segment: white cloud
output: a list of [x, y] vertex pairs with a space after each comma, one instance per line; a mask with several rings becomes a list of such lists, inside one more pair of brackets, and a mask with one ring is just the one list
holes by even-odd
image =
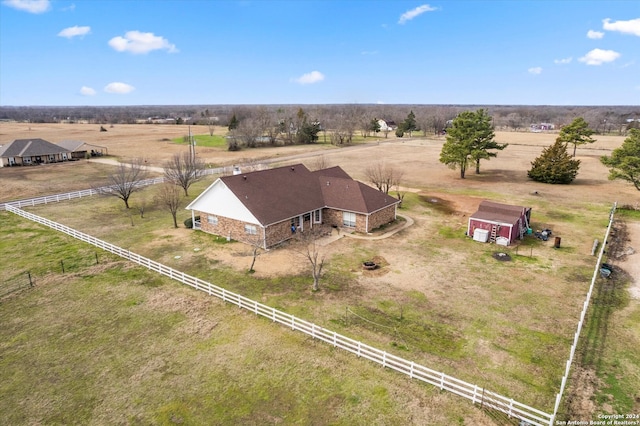
[[324, 80], [326, 78], [325, 77], [321, 72], [317, 71], [312, 71], [312, 72], [304, 74], [301, 76], [292, 80], [296, 82], [303, 85], [316, 83]]
[[557, 64], [567, 64], [572, 62], [572, 57], [566, 57], [568, 58], [556, 59], [555, 58], [554, 63]]
[[127, 94], [131, 92], [136, 89], [134, 87], [128, 84], [120, 82], [113, 82], [104, 87], [104, 91], [108, 93], [123, 94]]
[[587, 37], [590, 39], [601, 39], [604, 37], [604, 33], [599, 31], [589, 30], [587, 33]]
[[603, 29], [610, 31], [615, 31], [620, 32], [625, 34], [629, 34], [633, 35], [640, 36], [640, 18], [624, 21], [617, 21], [611, 22], [610, 18], [603, 19]]
[[137, 31], [127, 31], [124, 37], [118, 36], [111, 39], [108, 43], [114, 50], [121, 52], [129, 52], [135, 54], [145, 54], [154, 50], [166, 50], [170, 53], [178, 52], [177, 47], [161, 36], [155, 36], [152, 32], [145, 33]]
[[601, 65], [601, 64], [614, 61], [621, 56], [620, 53], [610, 50], [594, 49], [589, 52], [583, 57], [579, 58], [579, 61], [586, 63], [588, 65]]
[[531, 74], [538, 75], [542, 73], [542, 67], [531, 67], [533, 68], [529, 68], [528, 71]]
[[434, 11], [438, 9], [427, 4], [424, 4], [406, 12], [401, 15], [398, 21], [398, 24], [403, 24], [426, 12]]
[[47, 12], [51, 7], [50, 0], [4, 0], [3, 3], [7, 6], [23, 11], [36, 14]]
[[61, 37], [65, 37], [70, 39], [77, 36], [83, 36], [90, 33], [91, 28], [88, 26], [72, 26], [74, 27], [69, 27], [62, 30], [57, 35]]
[[80, 90], [80, 94], [84, 96], [92, 96], [96, 95], [96, 90], [90, 87], [84, 86], [82, 86]]

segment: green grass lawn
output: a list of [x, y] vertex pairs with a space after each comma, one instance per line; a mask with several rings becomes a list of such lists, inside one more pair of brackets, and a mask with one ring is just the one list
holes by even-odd
[[[93, 247], [5, 212], [0, 213], [0, 228], [7, 237], [0, 241], [4, 270], [24, 271], [31, 268], [37, 276], [37, 287], [0, 299], [0, 410], [3, 424], [189, 424], [304, 424], [327, 425], [404, 424], [488, 424], [489, 415], [454, 396], [420, 384], [388, 370], [287, 329], [103, 252], [99, 254], [100, 263], [91, 265]], [[61, 256], [87, 257], [87, 265], [62, 274], [56, 266]], [[57, 248], [43, 251], [28, 249], [33, 245]]]
[[[551, 411], [595, 261], [588, 253], [594, 238], [602, 238], [610, 206], [602, 204], [581, 208], [578, 204], [559, 207], [524, 194], [512, 202], [534, 206], [534, 227], [553, 225], [554, 230], [565, 236], [561, 250], [550, 249], [549, 245], [531, 237], [517, 248], [503, 248], [513, 257], [511, 262], [497, 262], [492, 257], [495, 246], [475, 244], [464, 236], [465, 226], [446, 209], [435, 207], [425, 198], [409, 192], [405, 197], [403, 213], [426, 220], [413, 240], [399, 249], [408, 256], [420, 252], [444, 276], [452, 268], [444, 260], [467, 253], [458, 265], [454, 280], [432, 296], [416, 291], [370, 292], [357, 281], [357, 266], [363, 261], [384, 253], [385, 247], [370, 241], [352, 241], [348, 251], [329, 259], [321, 293], [310, 293], [310, 277], [306, 274], [265, 279], [223, 266], [216, 260], [215, 252], [225, 247], [214, 236], [184, 229], [182, 222], [190, 213], [181, 209], [178, 217], [181, 229], [174, 231], [169, 213], [149, 205], [143, 219], [135, 213], [136, 203], [152, 199], [157, 188], [150, 187], [132, 197], [133, 211], [126, 211], [116, 198], [92, 198], [28, 209], [35, 213], [58, 221], [243, 295], [372, 345], [470, 382], [475, 383], [545, 411]], [[5, 258], [18, 266], [13, 269], [23, 272], [35, 262], [22, 252], [32, 247], [52, 247], [48, 250], [39, 250], [44, 268], [59, 269], [61, 257], [95, 257], [94, 249], [66, 248], [60, 242], [49, 246], [41, 235], [49, 232], [32, 230], [35, 226], [16, 226], [18, 238], [1, 247], [5, 251], [18, 241], [27, 241], [23, 248]], [[633, 380], [618, 380], [610, 392], [634, 394]], [[630, 346], [622, 342], [610, 355], [621, 356], [632, 365], [637, 361], [628, 355]], [[192, 187], [184, 206], [214, 180], [214, 176]], [[188, 400], [174, 409], [189, 411], [195, 402]], [[124, 302], [136, 307], [140, 298], [134, 294]], [[633, 331], [629, 343], [639, 342], [630, 319], [625, 319]], [[148, 287], [152, 292], [163, 279], [156, 276]], [[602, 369], [604, 376], [616, 378], [616, 369]], [[122, 271], [124, 277], [131, 273], [134, 282], [140, 281], [130, 268]], [[634, 318], [638, 311], [636, 306], [625, 318]], [[634, 379], [638, 370], [628, 369]], [[3, 219], [2, 226], [15, 227]]]
[[[193, 139], [195, 140], [196, 144], [196, 149], [198, 146], [203, 147], [209, 147], [216, 148], [220, 147], [225, 148], [227, 147], [227, 141], [225, 137], [221, 135], [193, 135]], [[188, 137], [184, 136], [186, 137], [172, 139], [172, 143], [188, 145], [189, 144]]]

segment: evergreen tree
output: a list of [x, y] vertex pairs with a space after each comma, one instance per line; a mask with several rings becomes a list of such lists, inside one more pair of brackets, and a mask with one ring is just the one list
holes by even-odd
[[640, 129], [633, 128], [629, 131], [629, 135], [624, 141], [621, 147], [614, 149], [611, 156], [605, 156], [601, 157], [601, 162], [610, 168], [609, 180], [620, 179], [625, 180], [633, 184], [636, 189], [640, 191]]
[[474, 111], [466, 111], [459, 114], [452, 122], [450, 127], [447, 132], [446, 141], [441, 151], [440, 161], [453, 169], [460, 167], [460, 178], [465, 178], [465, 173], [471, 161], [475, 162], [476, 168], [476, 173], [479, 173], [479, 168], [480, 160], [498, 156], [495, 152], [488, 151], [494, 149], [503, 150], [508, 144], [500, 144], [494, 141], [495, 136], [491, 122], [491, 118], [484, 109]]
[[475, 131], [474, 139], [472, 144], [471, 159], [475, 161], [476, 171], [475, 169], [476, 174], [480, 174], [480, 160], [497, 157], [497, 153], [489, 150], [503, 150], [509, 145], [497, 143], [494, 139], [495, 135], [491, 119], [486, 110], [480, 109], [475, 112], [475, 117], [472, 118], [475, 120], [474, 132]]
[[305, 115], [300, 128], [296, 135], [297, 142], [304, 144], [309, 144], [317, 142], [318, 138], [318, 134], [320, 130], [320, 124], [318, 121], [310, 122], [309, 123]]
[[369, 124], [368, 130], [374, 133], [374, 135], [381, 131], [381, 127], [379, 122], [377, 118], [373, 118]]
[[588, 143], [593, 143], [597, 141], [590, 136], [594, 133], [588, 126], [588, 124], [582, 117], [578, 117], [570, 124], [562, 127], [559, 136], [562, 142], [566, 144], [574, 144], [573, 157], [576, 157], [576, 151], [577, 145], [582, 145]]
[[567, 144], [559, 136], [554, 144], [544, 149], [541, 155], [532, 162], [532, 167], [528, 172], [528, 177], [539, 182], [555, 184], [569, 184], [574, 180], [578, 172], [580, 161], [572, 158], [567, 151]]
[[412, 132], [418, 130], [415, 115], [411, 110], [407, 117], [401, 124], [398, 129], [402, 129], [403, 133], [408, 131], [410, 137], [412, 136]]
[[230, 131], [236, 129], [238, 126], [239, 122], [235, 114], [235, 112], [229, 122], [228, 126], [228, 130]]

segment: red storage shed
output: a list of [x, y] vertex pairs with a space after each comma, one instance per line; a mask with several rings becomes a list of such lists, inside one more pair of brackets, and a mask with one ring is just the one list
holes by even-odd
[[513, 243], [518, 239], [522, 239], [527, 232], [530, 222], [531, 208], [526, 207], [503, 204], [485, 200], [481, 202], [476, 212], [469, 218], [467, 235], [477, 241], [486, 242], [494, 242], [505, 245], [509, 245]]

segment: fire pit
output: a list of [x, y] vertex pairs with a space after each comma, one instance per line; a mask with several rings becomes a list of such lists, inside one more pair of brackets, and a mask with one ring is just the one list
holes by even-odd
[[363, 262], [363, 269], [366, 270], [372, 270], [376, 269], [378, 265], [375, 262], [371, 261], [365, 261], [367, 262]]
[[511, 256], [509, 254], [502, 252], [496, 252], [491, 256], [495, 259], [499, 261], [509, 261], [511, 260]]

